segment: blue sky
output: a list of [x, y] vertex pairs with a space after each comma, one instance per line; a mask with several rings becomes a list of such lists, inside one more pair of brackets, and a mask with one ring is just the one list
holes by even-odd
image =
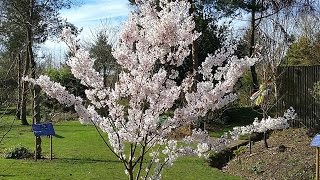
[[[126, 21], [130, 10], [130, 6], [128, 0], [77, 0], [81, 1], [81, 5], [73, 7], [73, 8], [60, 11], [61, 17], [72, 23], [79, 28], [83, 28], [82, 32], [79, 37], [83, 41], [89, 41], [92, 36], [92, 32], [97, 32], [102, 23], [106, 22], [110, 25], [120, 25]], [[47, 41], [42, 47], [39, 53], [38, 53], [41, 57], [43, 52], [46, 56], [46, 54], [52, 54], [55, 60], [55, 64], [59, 64], [60, 62], [64, 62], [64, 53], [67, 48], [65, 44], [61, 42], [59, 43], [51, 41]], [[239, 23], [235, 26], [240, 28], [240, 24], [247, 24], [243, 22]]]
[[127, 16], [129, 12], [129, 7], [128, 0], [91, 0], [87, 1], [83, 0], [84, 1], [82, 5], [71, 9], [61, 11], [61, 16], [66, 19], [70, 22], [75, 24], [76, 26], [89, 27], [92, 25], [95, 25], [104, 19], [126, 19]]
[[[61, 12], [61, 17], [65, 18], [68, 21], [72, 23], [79, 28], [84, 28], [80, 35], [80, 39], [86, 40], [90, 38], [91, 31], [95, 32], [101, 26], [102, 22], [106, 21], [110, 24], [115, 25], [120, 25], [125, 22], [127, 18], [130, 11], [130, 6], [127, 0], [82, 0], [82, 4], [71, 9], [63, 10]], [[51, 52], [56, 59], [56, 63], [57, 62], [63, 61], [64, 49], [67, 47], [62, 43], [58, 43], [51, 41], [47, 41], [43, 47], [43, 51]]]

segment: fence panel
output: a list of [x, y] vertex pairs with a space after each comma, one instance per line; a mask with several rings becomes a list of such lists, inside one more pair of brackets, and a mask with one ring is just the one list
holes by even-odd
[[296, 111], [298, 116], [296, 121], [291, 122], [291, 126], [296, 127], [318, 127], [320, 124], [320, 105], [312, 96], [310, 92], [312, 90], [314, 83], [320, 81], [320, 75], [319, 77], [320, 70], [320, 66], [287, 66], [285, 67], [279, 67], [278, 70], [277, 87], [278, 91], [277, 102], [277, 114], [281, 115], [284, 111], [290, 107], [293, 107]]

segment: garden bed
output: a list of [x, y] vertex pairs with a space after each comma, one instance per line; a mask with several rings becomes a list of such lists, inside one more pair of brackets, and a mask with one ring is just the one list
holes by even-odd
[[313, 179], [315, 172], [315, 149], [309, 146], [312, 138], [307, 136], [305, 129], [288, 129], [283, 131], [273, 132], [268, 140], [269, 148], [265, 149], [263, 142], [256, 142], [252, 148], [252, 154], [249, 154], [248, 148], [240, 155], [229, 162], [228, 165], [223, 168], [224, 171], [234, 175], [240, 176], [247, 179], [297, 179], [301, 180], [306, 179]]

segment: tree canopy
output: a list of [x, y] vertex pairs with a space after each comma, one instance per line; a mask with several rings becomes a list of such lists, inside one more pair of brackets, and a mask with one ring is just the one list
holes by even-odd
[[287, 54], [284, 60], [283, 65], [319, 65], [320, 63], [320, 31], [313, 40], [305, 36], [302, 36], [295, 42], [290, 46], [287, 52]]

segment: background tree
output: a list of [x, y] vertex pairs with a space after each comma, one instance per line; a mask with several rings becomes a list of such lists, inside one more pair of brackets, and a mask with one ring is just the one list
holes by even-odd
[[[73, 3], [71, 1], [55, 0], [44, 1], [32, 0], [22, 0], [24, 1], [16, 0], [4, 0], [2, 3], [3, 10], [1, 27], [3, 36], [7, 37], [8, 42], [12, 43], [12, 42], [16, 43], [15, 47], [16, 55], [20, 54], [21, 60], [24, 60], [23, 76], [27, 76], [28, 74], [35, 77], [36, 73], [36, 69], [35, 50], [38, 45], [46, 41], [50, 37], [54, 37], [61, 31], [62, 27], [69, 24], [59, 17], [59, 10], [63, 8], [70, 8]], [[27, 84], [22, 85], [21, 116], [22, 124], [29, 124], [26, 120], [26, 110]], [[37, 88], [33, 88], [34, 102], [34, 108], [38, 109], [37, 96], [38, 92]], [[39, 113], [34, 112], [34, 122], [39, 121]], [[7, 50], [13, 50], [13, 46], [11, 48]]]
[[[21, 29], [16, 23], [10, 22], [8, 22], [5, 17], [6, 16], [2, 16], [1, 20], [0, 29], [1, 45], [4, 49], [2, 53], [2, 55], [7, 57], [7, 59], [16, 62], [15, 70], [18, 74], [12, 77], [18, 82], [18, 97], [13, 99], [17, 99], [16, 102], [17, 105], [16, 116], [17, 119], [21, 119], [20, 115], [20, 111], [22, 92], [22, 84], [20, 80], [22, 76], [22, 68], [24, 65], [23, 59], [22, 57], [25, 52], [25, 41], [26, 37], [24, 31], [23, 33]], [[27, 125], [28, 123], [26, 119], [22, 119], [22, 124]], [[2, 13], [0, 14], [5, 14], [5, 8], [6, 7], [2, 6]], [[8, 62], [9, 64], [12, 62]]]
[[[263, 20], [271, 18], [277, 15], [282, 14], [289, 16], [293, 16], [300, 12], [308, 12], [313, 11], [312, 2], [308, 0], [302, 1], [288, 0], [290, 1], [264, 0], [241, 0], [237, 1], [229, 0], [213, 0], [213, 8], [218, 11], [222, 12], [222, 16], [229, 17], [236, 17], [243, 16], [243, 14], [250, 14], [250, 29], [249, 52], [248, 56], [253, 56], [255, 53], [256, 40], [255, 33], [258, 29], [257, 29]], [[251, 67], [252, 85], [253, 91], [257, 91], [259, 86], [258, 78], [255, 65]]]
[[[56, 82], [58, 82], [65, 87], [68, 91], [69, 92], [75, 95], [80, 97], [85, 98], [85, 86], [81, 84], [79, 80], [75, 78], [71, 72], [70, 67], [66, 65], [62, 65], [62, 67], [58, 68], [46, 68], [46, 69], [44, 73], [45, 74], [49, 77]], [[57, 100], [51, 98], [44, 94], [42, 96], [43, 99], [42, 104], [43, 105], [48, 109], [50, 109], [50, 113], [56, 113], [56, 111], [69, 111], [73, 112], [75, 111], [71, 108], [67, 108], [63, 106], [60, 105]]]
[[320, 35], [317, 35], [316, 39], [312, 40], [305, 36], [301, 36], [296, 42], [292, 44], [288, 50], [285, 60], [283, 63], [285, 65], [319, 65], [320, 63], [320, 49], [319, 51], [320, 45]]
[[286, 57], [284, 59], [283, 65], [318, 65], [320, 62], [320, 49], [319, 51], [320, 43], [320, 11], [315, 11], [314, 14], [302, 14], [296, 21], [297, 27], [295, 33], [296, 41], [291, 44], [287, 51]]
[[[24, 50], [24, 68], [22, 76], [30, 76], [34, 78], [36, 77], [36, 70], [37, 68], [35, 54], [35, 48], [40, 44], [46, 41], [50, 37], [57, 35], [65, 24], [65, 21], [60, 18], [59, 11], [64, 8], [70, 8], [73, 3], [68, 0], [50, 0], [46, 1], [38, 0], [2, 0], [3, 13], [1, 14], [3, 20], [0, 29], [5, 29], [4, 33], [11, 34], [12, 30], [17, 31], [17, 35], [23, 34], [23, 45], [19, 48]], [[40, 101], [39, 97], [40, 89], [37, 85], [32, 88], [33, 102], [33, 123], [39, 123], [41, 118], [40, 115], [40, 107], [39, 105]], [[26, 117], [26, 110], [27, 88], [28, 84], [25, 81], [22, 86], [21, 109], [21, 120], [22, 124], [28, 124]], [[38, 136], [37, 141], [37, 154], [38, 158], [41, 157], [41, 146], [40, 148], [41, 140]]]
[[117, 63], [115, 59], [112, 54], [113, 48], [116, 42], [116, 37], [118, 36], [117, 32], [119, 32], [119, 28], [114, 26], [113, 26], [107, 22], [102, 22], [101, 27], [96, 31], [92, 31], [91, 33], [91, 37], [90, 41], [87, 41], [85, 45], [89, 52], [91, 57], [95, 59], [94, 66], [95, 69], [99, 72], [103, 74], [104, 79], [104, 83], [106, 87], [111, 86], [113, 86], [116, 81], [117, 81], [117, 77], [120, 71], [120, 67]]
[[10, 55], [8, 58], [7, 54], [2, 54], [0, 53], [0, 101], [0, 107], [11, 107], [9, 106], [15, 103], [16, 96], [16, 92], [15, 91], [17, 86], [15, 72], [16, 68], [15, 63], [15, 61], [12, 61]]
[[[261, 95], [264, 99], [263, 103], [258, 103], [254, 102], [255, 105], [259, 105], [263, 112], [263, 117], [264, 119], [268, 117], [268, 113], [271, 107], [273, 107], [278, 98], [277, 95], [276, 79], [278, 74], [277, 69], [281, 62], [289, 45], [292, 41], [292, 37], [286, 26], [288, 21], [288, 19], [293, 20], [297, 14], [303, 14], [312, 13], [314, 4], [310, 1], [275, 1], [271, 0], [267, 1], [259, 0], [245, 0], [241, 1], [219, 0], [215, 0], [212, 8], [222, 13], [222, 16], [229, 17], [239, 17], [247, 15], [250, 15], [250, 25], [244, 36], [241, 46], [239, 46], [241, 52], [240, 56], [247, 55], [251, 57], [257, 55], [261, 57], [261, 61], [258, 65], [259, 70], [257, 73], [257, 65], [251, 67], [252, 88], [251, 92], [258, 92], [256, 93], [268, 92], [268, 95]], [[265, 147], [268, 147], [266, 133], [264, 137]], [[258, 78], [260, 78], [260, 84], [259, 86]], [[273, 96], [269, 95], [274, 92]]]

